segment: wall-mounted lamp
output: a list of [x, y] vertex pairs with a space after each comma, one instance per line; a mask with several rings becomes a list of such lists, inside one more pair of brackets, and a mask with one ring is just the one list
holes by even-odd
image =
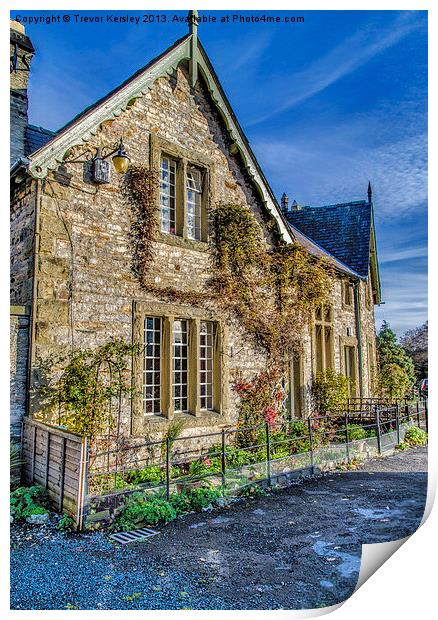
[[[125, 149], [122, 138], [121, 137], [119, 143], [107, 153], [104, 152], [110, 147], [99, 147], [93, 156], [89, 150], [82, 153], [76, 158], [72, 159], [68, 159], [68, 152], [62, 164], [70, 164], [74, 163], [87, 164], [91, 165], [90, 169], [92, 181], [99, 184], [110, 183], [110, 163], [109, 158], [112, 157], [112, 163], [115, 170], [118, 174], [126, 174], [129, 168], [130, 163], [130, 159]], [[88, 159], [83, 159], [84, 156], [89, 157]]]
[[118, 174], [125, 174], [128, 170], [130, 162], [130, 159], [126, 152], [122, 138], [120, 138], [120, 141], [116, 148], [104, 156], [101, 148], [98, 149], [96, 154], [92, 161], [92, 168], [93, 180], [98, 183], [108, 183], [110, 174], [110, 166], [108, 158], [112, 156], [112, 163], [115, 170]]

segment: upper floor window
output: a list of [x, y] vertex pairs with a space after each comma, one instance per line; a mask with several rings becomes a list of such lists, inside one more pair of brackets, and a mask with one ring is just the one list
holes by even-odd
[[201, 239], [202, 200], [202, 174], [200, 170], [194, 167], [188, 167], [186, 177], [187, 205], [187, 233], [189, 238], [199, 240]]
[[166, 233], [172, 234], [176, 235], [176, 175], [177, 165], [176, 161], [168, 157], [163, 156], [161, 160], [160, 179], [160, 208], [161, 230]]
[[342, 284], [343, 284], [343, 304], [347, 306], [352, 306], [353, 302], [353, 288], [349, 281], [344, 280]]
[[189, 163], [184, 159], [176, 159], [163, 154], [160, 160], [160, 227], [162, 232], [168, 234], [186, 238], [190, 240], [207, 241], [207, 212], [204, 188], [206, 176], [206, 170]]

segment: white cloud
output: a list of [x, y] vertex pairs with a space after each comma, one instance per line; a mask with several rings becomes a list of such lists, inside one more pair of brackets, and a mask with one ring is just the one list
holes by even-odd
[[[393, 23], [379, 30], [368, 27], [357, 32], [343, 41], [325, 55], [312, 62], [305, 70], [291, 74], [271, 77], [270, 88], [269, 108], [255, 119], [248, 121], [247, 126], [255, 125], [262, 122], [303, 102], [354, 71], [377, 55], [401, 41], [406, 36], [422, 25], [415, 12], [409, 11], [403, 13], [396, 18]], [[281, 100], [275, 100], [276, 92], [281, 96]]]
[[413, 247], [391, 252], [383, 253], [379, 261], [381, 265], [383, 264], [406, 261], [415, 258], [423, 258], [428, 256], [427, 246], [421, 246], [417, 247]]
[[[306, 136], [293, 136], [292, 142], [259, 140], [255, 142], [254, 148], [269, 178], [275, 178], [277, 185], [281, 184], [290, 197], [304, 204], [320, 205], [365, 198], [368, 179], [372, 181], [376, 210], [379, 218], [383, 220], [394, 216], [401, 217], [419, 204], [427, 201], [427, 136], [425, 132], [376, 147], [363, 145], [358, 139], [351, 140], [349, 134], [342, 136], [342, 127], [338, 133], [336, 127], [331, 127], [317, 136], [310, 131]], [[335, 140], [330, 137], [336, 135]]]

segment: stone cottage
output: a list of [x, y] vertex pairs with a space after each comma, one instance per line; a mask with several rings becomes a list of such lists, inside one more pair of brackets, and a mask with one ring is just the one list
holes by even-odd
[[[315, 257], [326, 257], [334, 271], [330, 303], [316, 310], [310, 325], [302, 332], [302, 355], [290, 362], [288, 407], [291, 418], [309, 413], [309, 388], [315, 371], [333, 368], [354, 379], [354, 396], [372, 397], [376, 359], [374, 305], [381, 303], [371, 188], [366, 200], [315, 208], [290, 204], [285, 194], [278, 203], [247, 141], [198, 36], [196, 14], [191, 13], [189, 33], [115, 89], [55, 133], [27, 123], [27, 87], [34, 49], [21, 24], [11, 21], [11, 270], [13, 407], [15, 428], [22, 413], [35, 414], [37, 405], [27, 396], [41, 378], [41, 360], [71, 349], [95, 347], [117, 338], [147, 345], [133, 365], [133, 378], [142, 395], [124, 406], [124, 431], [134, 436], [163, 432], [174, 417], [184, 417], [187, 429], [198, 433], [236, 423], [238, 399], [233, 387], [237, 377], [250, 378], [263, 369], [266, 359], [236, 320], [226, 320], [211, 308], [207, 311], [186, 303], [163, 300], [143, 289], [132, 269], [129, 213], [120, 191], [120, 178], [107, 154], [115, 152], [121, 172], [129, 154], [131, 164], [146, 164], [159, 172], [160, 182], [156, 205], [159, 227], [151, 273], [155, 285], [186, 292], [203, 290], [211, 275], [208, 212], [217, 203], [247, 204], [263, 229], [267, 244], [272, 243], [272, 230], [287, 243], [297, 242]], [[26, 338], [16, 336], [26, 330]]]

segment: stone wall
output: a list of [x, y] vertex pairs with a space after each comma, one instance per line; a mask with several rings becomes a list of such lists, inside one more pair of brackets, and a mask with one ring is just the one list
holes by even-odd
[[22, 306], [12, 306], [10, 320], [10, 432], [11, 438], [15, 441], [20, 442], [21, 436], [21, 430], [23, 417], [26, 413], [27, 393], [28, 350], [29, 340], [29, 318], [26, 308]]
[[[152, 295], [144, 293], [131, 270], [130, 221], [128, 209], [121, 196], [119, 180], [113, 170], [110, 184], [99, 186], [87, 182], [82, 165], [70, 164], [67, 169], [73, 175], [68, 187], [58, 183], [56, 173], [49, 175], [43, 186], [40, 219], [40, 238], [38, 247], [37, 302], [35, 316], [35, 353], [33, 381], [38, 379], [38, 370], [35, 360], [68, 351], [70, 347], [95, 347], [117, 337], [131, 342], [133, 319], [133, 301], [159, 301]], [[182, 149], [196, 153], [210, 162], [211, 203], [247, 203], [262, 223], [264, 209], [238, 162], [227, 152], [225, 132], [212, 110], [206, 118], [209, 97], [199, 87], [195, 97], [191, 94], [186, 71], [181, 67], [176, 76], [158, 79], [152, 90], [113, 122], [104, 123], [88, 145], [92, 151], [99, 145], [113, 145], [121, 134], [133, 163], [149, 163], [150, 133], [154, 134]], [[212, 274], [207, 243], [186, 242], [182, 239], [162, 238], [155, 245], [151, 276], [154, 282], [161, 286], [171, 286], [183, 291], [201, 290]], [[238, 373], [250, 378], [264, 368], [265, 354], [256, 348], [235, 322], [229, 326], [228, 349], [225, 353], [229, 375], [229, 409], [224, 420], [208, 419], [207, 428], [237, 421], [236, 398], [231, 386]], [[206, 415], [197, 420], [188, 419], [191, 433], [206, 429]], [[130, 413], [128, 406], [124, 409], [124, 422], [127, 429]], [[86, 149], [83, 145], [72, 151], [72, 156]], [[218, 309], [210, 308], [211, 312], [221, 318]], [[267, 243], [271, 241], [269, 232], [265, 229]]]
[[[113, 170], [110, 184], [97, 186], [89, 181], [82, 164], [72, 163], [65, 166], [72, 179], [66, 184], [54, 171], [45, 179], [41, 187], [40, 220], [37, 250], [35, 333], [32, 385], [40, 380], [37, 359], [68, 352], [72, 348], [96, 347], [114, 338], [121, 338], [127, 342], [132, 340], [134, 301], [159, 301], [152, 295], [144, 293], [131, 269], [130, 220], [129, 210], [121, 196], [119, 179]], [[264, 207], [242, 163], [230, 153], [228, 135], [201, 84], [191, 93], [186, 68], [182, 65], [174, 75], [158, 79], [150, 92], [138, 100], [114, 120], [104, 122], [86, 145], [82, 144], [70, 150], [68, 160], [78, 156], [88, 148], [93, 153], [97, 147], [112, 146], [122, 135], [133, 164], [147, 164], [151, 159], [152, 135], [190, 153], [196, 153], [210, 164], [210, 203], [243, 203], [249, 205], [264, 230], [267, 244], [272, 243], [271, 233], [265, 223]], [[154, 258], [150, 274], [156, 285], [174, 287], [182, 291], [200, 291], [211, 275], [210, 256], [207, 244], [188, 242], [183, 239], [161, 236], [154, 246]], [[265, 367], [265, 355], [234, 321], [227, 321], [228, 335], [225, 355], [228, 372], [228, 409], [221, 420], [214, 416], [187, 417], [188, 432], [192, 434], [236, 422], [238, 400], [232, 386], [238, 376], [249, 379]], [[17, 246], [13, 265], [15, 298], [23, 300], [29, 295], [30, 262], [28, 256], [35, 191], [34, 184], [17, 195], [13, 228]], [[341, 279], [334, 280], [333, 299], [335, 322], [335, 365], [341, 369], [341, 348], [338, 336], [350, 325], [355, 333], [354, 313], [342, 307]], [[306, 329], [303, 356], [303, 413], [310, 411], [309, 389], [312, 375], [312, 353], [310, 333]], [[124, 431], [128, 432], [131, 414], [130, 406], [126, 402], [123, 411]], [[151, 419], [146, 417], [143, 435], [157, 429]], [[211, 312], [221, 318], [218, 308], [210, 308]], [[158, 430], [163, 431], [168, 423], [165, 419]], [[367, 318], [367, 334], [371, 324]]]
[[10, 275], [11, 303], [18, 305], [30, 305], [32, 296], [33, 261], [35, 216], [35, 195], [36, 181], [28, 179], [18, 183], [12, 181], [11, 196], [10, 224], [11, 228], [10, 237], [11, 246], [10, 265]]

